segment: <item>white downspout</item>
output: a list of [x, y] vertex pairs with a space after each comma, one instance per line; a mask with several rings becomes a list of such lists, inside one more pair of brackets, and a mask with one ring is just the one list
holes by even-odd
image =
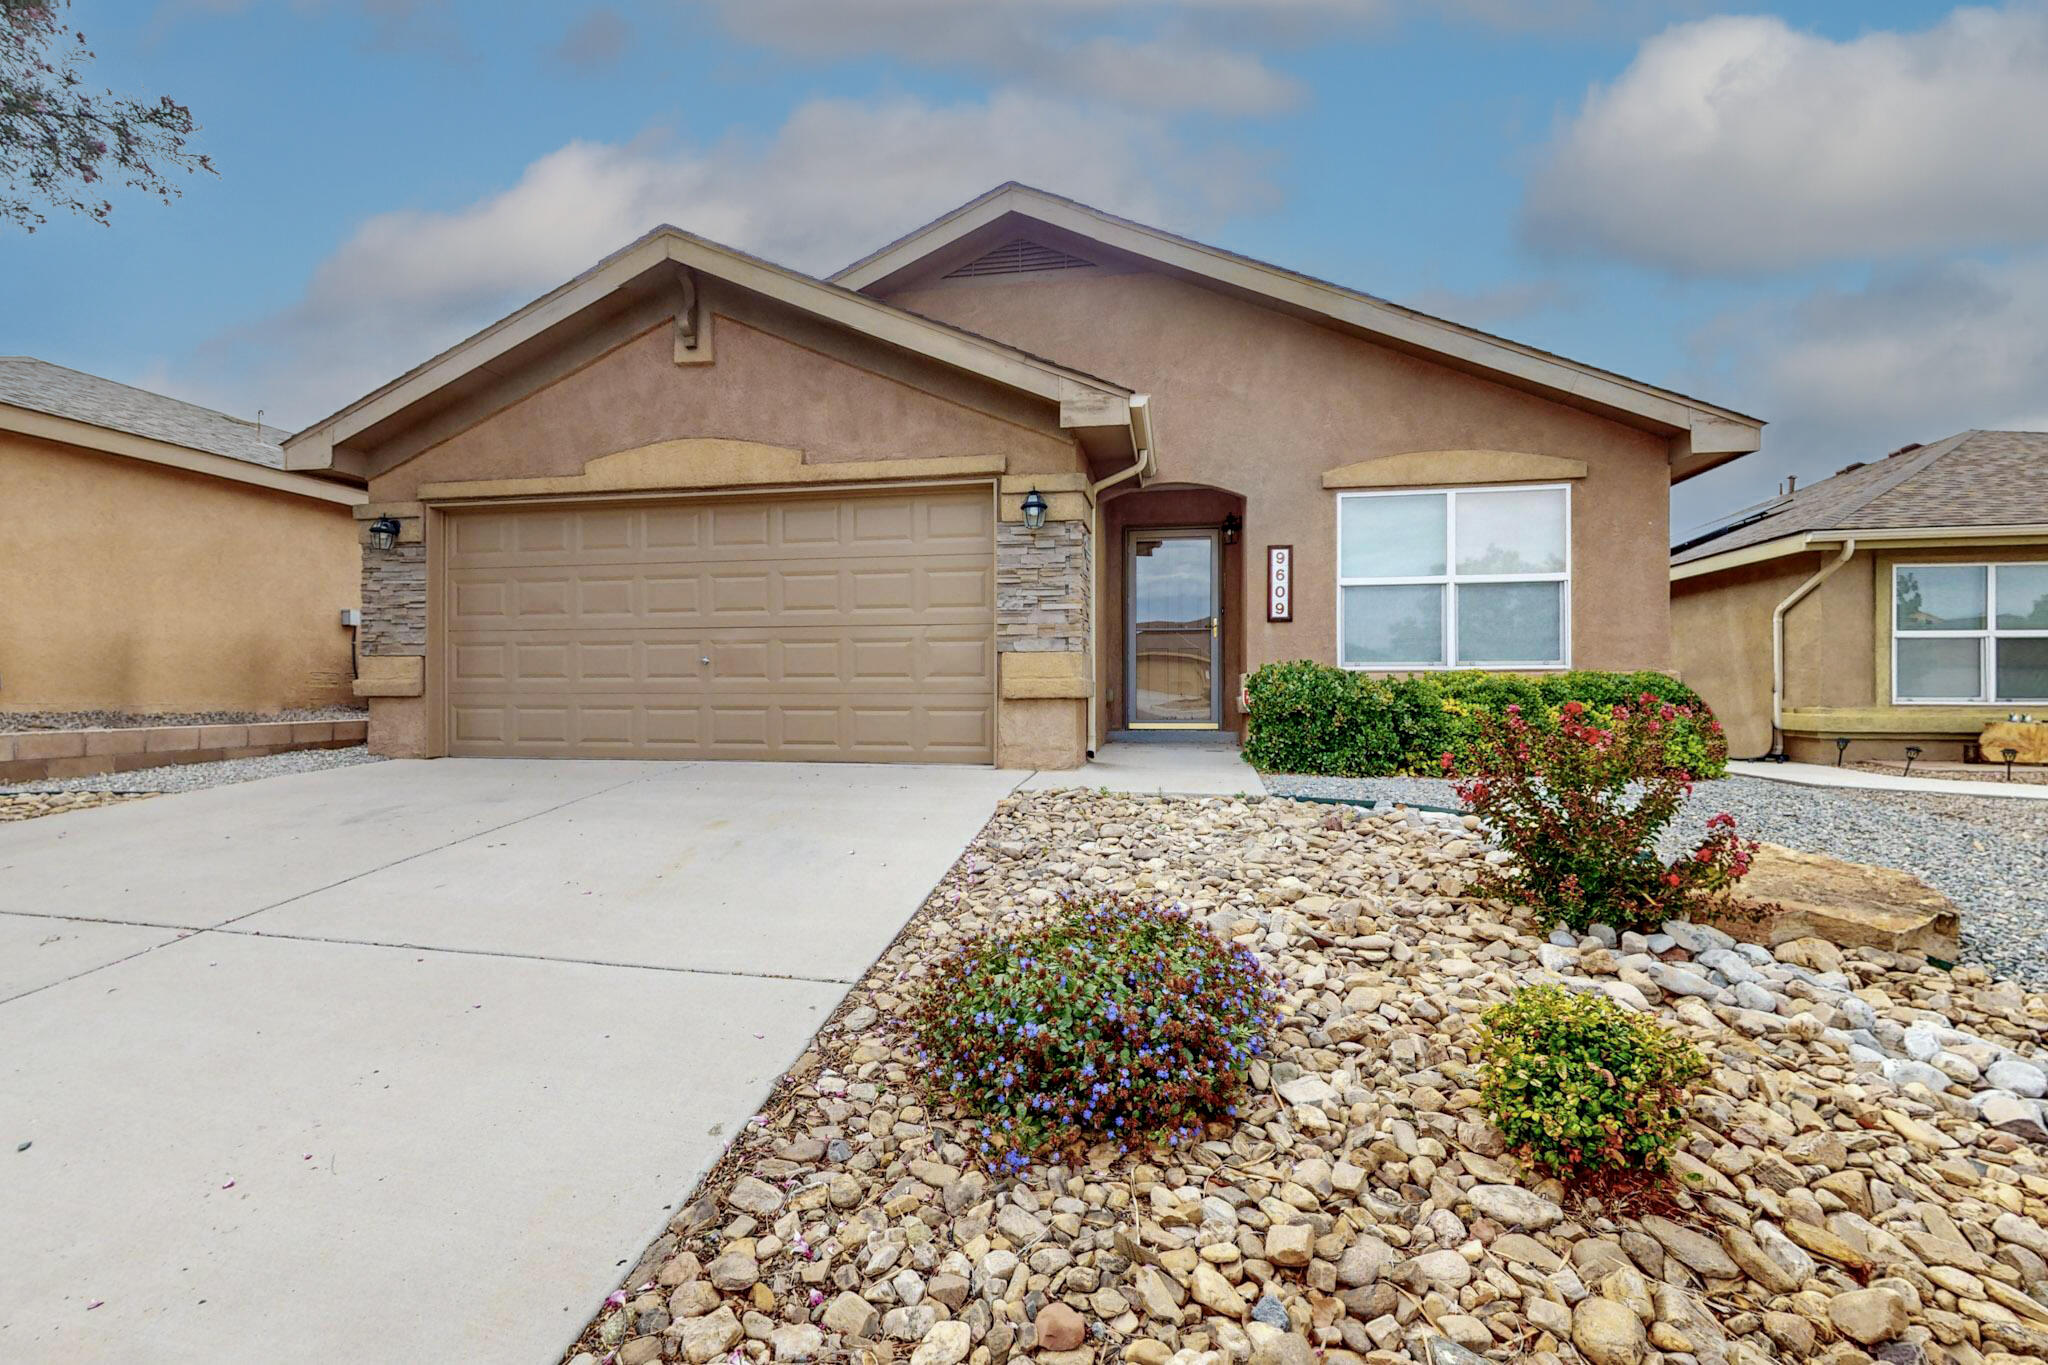
[[[1091, 522], [1090, 555], [1090, 594], [1089, 668], [1099, 677], [1099, 635], [1100, 609], [1099, 572], [1102, 531], [1100, 501], [1103, 491], [1136, 476], [1154, 472], [1148, 395], [1135, 394], [1128, 401], [1136, 457], [1131, 465], [1088, 487]], [[1088, 749], [1091, 754], [1099, 752], [1099, 699], [1091, 688], [1088, 709]]]
[[1784, 620], [1790, 609], [1819, 587], [1850, 561], [1856, 551], [1857, 541], [1852, 535], [1844, 541], [1840, 554], [1836, 558], [1819, 569], [1775, 607], [1772, 620], [1772, 659], [1773, 665], [1771, 702], [1773, 734], [1772, 753], [1783, 754], [1783, 706], [1785, 685], [1784, 646]]

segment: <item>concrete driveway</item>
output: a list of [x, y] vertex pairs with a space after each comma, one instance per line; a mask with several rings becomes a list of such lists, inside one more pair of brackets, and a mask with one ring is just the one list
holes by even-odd
[[442, 760], [344, 767], [0, 826], [0, 1359], [11, 1361], [553, 1361], [857, 977], [877, 956], [1021, 774], [966, 767]]

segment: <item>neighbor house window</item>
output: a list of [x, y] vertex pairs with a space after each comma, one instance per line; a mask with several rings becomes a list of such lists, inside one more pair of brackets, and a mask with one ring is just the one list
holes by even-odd
[[2048, 563], [2000, 564], [1896, 565], [1893, 569], [1893, 697], [1896, 702], [1930, 703], [2048, 702]]
[[1563, 484], [1338, 495], [1340, 662], [1347, 667], [1365, 669], [1421, 669], [1455, 667], [1562, 667], [1568, 661], [1569, 557], [1569, 488]]

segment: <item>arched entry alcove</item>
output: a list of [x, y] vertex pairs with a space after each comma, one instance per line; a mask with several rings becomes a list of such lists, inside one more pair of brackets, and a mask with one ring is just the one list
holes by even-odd
[[1098, 736], [1203, 739], [1242, 734], [1239, 688], [1245, 662], [1244, 496], [1208, 485], [1163, 484], [1117, 490], [1102, 501], [1097, 610]]

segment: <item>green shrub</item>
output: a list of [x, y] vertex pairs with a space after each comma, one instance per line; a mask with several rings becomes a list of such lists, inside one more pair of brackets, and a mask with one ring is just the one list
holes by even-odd
[[1536, 727], [1554, 726], [1563, 705], [1574, 700], [1602, 715], [1645, 694], [1690, 711], [1665, 730], [1665, 744], [1670, 763], [1698, 779], [1725, 776], [1725, 750], [1717, 750], [1718, 726], [1695, 692], [1678, 680], [1657, 672], [1611, 673], [1581, 670], [1534, 676], [1466, 670], [1382, 678], [1306, 661], [1264, 665], [1247, 679], [1246, 759], [1263, 771], [1350, 777], [1438, 774], [1441, 753], [1452, 752], [1462, 772], [1488, 721], [1515, 707]]
[[[1758, 845], [1736, 835], [1734, 818], [1723, 811], [1707, 820], [1706, 837], [1689, 853], [1666, 864], [1656, 857], [1660, 833], [1676, 816], [1693, 784], [1667, 747], [1667, 730], [1690, 720], [1688, 707], [1658, 701], [1646, 692], [1635, 702], [1596, 710], [1566, 701], [1553, 725], [1534, 726], [1514, 706], [1485, 724], [1463, 761], [1447, 750], [1439, 760], [1447, 775], [1464, 763], [1467, 772], [1453, 783], [1458, 796], [1510, 858], [1503, 864], [1482, 866], [1473, 890], [1528, 906], [1548, 925], [1560, 922], [1582, 934], [1595, 923], [1649, 932], [1671, 918], [1693, 918], [1747, 871]], [[1709, 759], [1725, 761], [1725, 745], [1712, 733]]]
[[1095, 1142], [1108, 1140], [1127, 1148], [1198, 1137], [1204, 1122], [1235, 1115], [1235, 1099], [1275, 1017], [1276, 988], [1250, 949], [1228, 947], [1182, 910], [1112, 899], [1072, 905], [1041, 927], [970, 941], [940, 965], [910, 1015], [931, 1088], [980, 1120], [979, 1155], [991, 1168], [1017, 1169], [1042, 1152], [1077, 1159]]
[[1650, 1020], [1599, 994], [1576, 994], [1555, 985], [1525, 987], [1483, 1016], [1480, 1037], [1482, 1101], [1493, 1123], [1519, 1157], [1566, 1180], [1608, 1170], [1660, 1171], [1682, 1133], [1691, 1084], [1707, 1073], [1707, 1062], [1695, 1048]]

